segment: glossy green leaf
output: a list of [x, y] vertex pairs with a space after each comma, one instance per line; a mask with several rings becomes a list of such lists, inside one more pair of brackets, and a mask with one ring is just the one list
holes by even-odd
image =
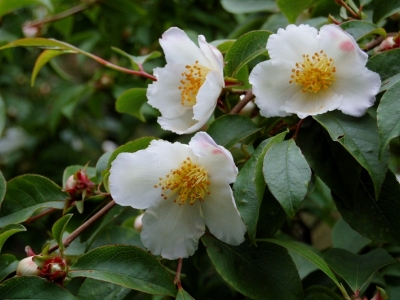
[[112, 167], [111, 166], [112, 161], [118, 156], [118, 154], [125, 152], [133, 153], [139, 150], [145, 149], [149, 146], [151, 141], [155, 139], [154, 137], [143, 137], [127, 143], [115, 149], [109, 159], [108, 164], [108, 168]]
[[146, 251], [132, 246], [116, 245], [97, 248], [81, 256], [69, 269], [69, 276], [73, 278], [78, 277], [86, 277], [104, 281], [120, 285], [124, 287], [141, 291], [147, 293], [174, 296], [176, 295], [176, 290], [171, 277], [164, 267], [159, 263], [157, 259]]
[[17, 266], [19, 262], [14, 255], [7, 254], [3, 254], [1, 255], [0, 256], [0, 282], [4, 280], [8, 275], [16, 271], [17, 267]]
[[5, 226], [1, 229], [0, 230], [0, 251], [1, 253], [1, 249], [7, 239], [12, 235], [18, 232], [25, 231], [26, 231], [26, 228], [23, 226], [19, 224], [10, 224]]
[[61, 188], [53, 182], [45, 177], [37, 175], [32, 175], [28, 174], [17, 177], [8, 182], [6, 194], [2, 203], [1, 202], [0, 219], [0, 228], [8, 224], [23, 222], [38, 210], [44, 208], [50, 208], [63, 209], [65, 199], [68, 198], [68, 194], [62, 192]]
[[391, 50], [388, 50], [374, 56], [369, 59], [367, 63], [367, 68], [379, 74], [382, 81], [382, 83], [391, 77], [396, 75], [400, 73], [400, 64], [396, 63], [400, 60], [400, 49], [395, 49]]
[[263, 243], [256, 246], [249, 245], [249, 241], [245, 241], [239, 246], [231, 246], [224, 243], [209, 235], [204, 235], [201, 239], [207, 250], [207, 252], [218, 273], [235, 289], [249, 298], [270, 300], [283, 299], [288, 300], [303, 299], [303, 294], [300, 279], [295, 266], [290, 256], [284, 248], [270, 243]]
[[50, 0], [11, 0], [13, 1], [6, 0], [2, 0], [4, 1], [0, 1], [0, 17], [8, 13], [23, 7], [34, 5], [42, 5], [49, 9], [49, 11], [53, 11], [53, 6]]
[[382, 97], [379, 105], [377, 111], [377, 120], [379, 131], [379, 152], [380, 156], [384, 155], [384, 152], [391, 139], [392, 139], [400, 135], [400, 102], [398, 101], [400, 96], [400, 81], [399, 81], [386, 91], [386, 93]]
[[124, 113], [129, 114], [137, 118], [143, 122], [147, 121], [146, 120], [143, 114], [142, 107], [147, 101], [147, 97], [146, 95], [147, 89], [143, 88], [133, 88], [128, 90], [127, 90], [118, 97], [116, 101], [116, 111], [120, 113]]
[[289, 250], [291, 250], [302, 256], [314, 264], [330, 278], [335, 282], [335, 284], [339, 286], [340, 284], [336, 277], [332, 271], [324, 260], [319, 253], [317, 253], [314, 249], [307, 245], [299, 242], [287, 240], [267, 239], [260, 239], [259, 242], [265, 242], [274, 243], [283, 247]]
[[274, 144], [283, 141], [287, 132], [288, 131], [276, 135], [276, 136], [262, 142], [253, 153], [249, 160], [244, 165], [237, 177], [233, 187], [233, 192], [237, 207], [246, 226], [249, 237], [253, 242], [255, 238], [260, 209], [266, 184], [263, 178], [262, 171], [264, 157], [269, 148]]
[[[130, 227], [126, 227], [118, 226], [110, 224], [115, 218], [109, 218], [109, 220], [104, 220], [101, 225], [101, 230], [95, 232], [89, 241], [89, 243], [93, 242], [91, 245], [90, 250], [101, 246], [108, 245], [118, 244], [129, 245], [135, 246], [143, 249], [145, 248], [141, 242], [140, 233], [135, 229]], [[112, 215], [114, 211], [107, 215]]]
[[225, 71], [225, 75], [229, 77], [234, 77], [241, 68], [255, 58], [262, 54], [264, 54], [267, 52], [266, 48], [266, 44], [268, 39], [272, 32], [264, 30], [260, 30], [258, 31], [251, 31], [240, 36], [237, 40], [231, 47], [225, 56], [225, 60], [226, 64], [224, 69]]
[[32, 72], [31, 81], [31, 86], [34, 86], [34, 83], [37, 76], [39, 72], [43, 67], [46, 64], [53, 58], [63, 54], [69, 53], [67, 51], [53, 50], [44, 50], [38, 57], [36, 61]]
[[342, 198], [353, 197], [355, 196], [362, 168], [356, 160], [340, 144], [333, 141], [319, 123], [311, 119], [308, 119], [306, 125], [302, 127], [296, 140], [297, 144], [301, 148], [302, 152], [312, 169], [323, 181], [329, 188], [333, 192]]
[[146, 55], [140, 56], [135, 56], [131, 55], [120, 49], [115, 47], [111, 47], [113, 50], [127, 58], [128, 58], [132, 65], [135, 70], [139, 70], [141, 68], [138, 66], [142, 66], [145, 62], [156, 58], [161, 57], [162, 53], [158, 51], [154, 51]]
[[39, 47], [47, 49], [60, 50], [70, 50], [78, 52], [85, 52], [69, 44], [59, 41], [53, 39], [39, 38], [24, 38], [12, 42], [0, 47], [0, 50], [16, 47], [22, 46], [23, 47]]
[[372, 4], [374, 8], [373, 13], [373, 23], [377, 23], [381, 20], [399, 11], [400, 11], [400, 0], [387, 0], [383, 2], [379, 0], [372, 0]]
[[305, 300], [343, 300], [343, 296], [339, 296], [341, 295], [335, 293], [332, 289], [325, 286], [312, 285], [304, 290], [306, 295]]
[[73, 295], [59, 285], [42, 278], [35, 276], [22, 276], [18, 277], [14, 277], [3, 282], [0, 286], [0, 294], [3, 299], [47, 299], [78, 300]]
[[277, 11], [278, 9], [275, 3], [275, 1], [267, 0], [260, 1], [258, 0], [220, 0], [221, 2], [222, 7], [227, 11], [234, 14], [240, 14], [257, 12], [264, 11]]
[[352, 20], [350, 21], [344, 22], [340, 24], [340, 27], [346, 31], [348, 33], [357, 41], [358, 41], [364, 38], [369, 35], [376, 34], [386, 37], [386, 31], [382, 28], [380, 28], [376, 25], [372, 23], [366, 21], [360, 20]]
[[86, 278], [85, 280], [79, 289], [77, 296], [79, 299], [92, 300], [96, 300], [100, 299], [105, 300], [121, 300], [125, 298], [131, 291], [131, 289], [122, 286], [107, 282], [97, 280], [90, 278]]
[[334, 197], [336, 205], [344, 220], [356, 231], [375, 242], [386, 243], [390, 243], [400, 245], [400, 213], [398, 209], [400, 206], [400, 186], [392, 172], [388, 172], [384, 182], [382, 188], [379, 198], [375, 200], [374, 187], [370, 178], [366, 172], [363, 172], [354, 197]]
[[325, 260], [332, 269], [347, 282], [354, 292], [361, 289], [368, 280], [373, 274], [376, 271], [386, 265], [396, 263], [395, 259], [387, 253], [384, 249], [380, 248], [375, 249], [363, 255], [354, 254], [346, 250], [338, 248], [332, 248], [325, 252], [323, 256]]
[[224, 54], [227, 53], [232, 46], [235, 42], [237, 40], [220, 40], [210, 43], [213, 45], [222, 53]]
[[225, 115], [215, 120], [206, 131], [214, 140], [217, 144], [223, 146], [228, 149], [232, 148], [234, 146], [239, 142], [244, 139], [259, 131], [261, 129], [256, 126], [256, 124], [246, 117], [241, 115]]
[[319, 2], [315, 0], [299, 0], [295, 1], [289, 0], [277, 0], [276, 3], [280, 10], [286, 17], [288, 19], [289, 23], [295, 23], [297, 18], [299, 14], [316, 2]]
[[369, 173], [374, 183], [375, 191], [375, 197], [378, 198], [380, 191], [388, 169], [388, 152], [383, 153], [379, 159], [378, 151], [379, 143], [379, 136], [376, 122], [372, 117], [367, 114], [358, 118], [345, 115], [338, 111], [333, 111], [322, 115], [314, 116], [317, 121], [328, 130], [332, 140], [339, 142]]
[[112, 150], [108, 152], [104, 153], [99, 159], [96, 164], [96, 171], [98, 183], [102, 181], [102, 172], [108, 168], [108, 162], [112, 154]]
[[1, 137], [5, 127], [6, 121], [6, 110], [5, 103], [1, 96], [0, 97], [0, 137]]
[[0, 172], [0, 207], [1, 205], [1, 204], [4, 198], [6, 193], [7, 185], [6, 181], [1, 171]]
[[354, 230], [341, 218], [336, 223], [332, 229], [332, 243], [335, 248], [341, 248], [353, 253], [357, 253], [367, 245], [371, 243], [371, 241]]
[[175, 299], [178, 300], [194, 300], [194, 298], [189, 295], [183, 288], [179, 288], [178, 291], [178, 292]]
[[96, 176], [96, 169], [92, 167], [89, 167], [81, 165], [71, 165], [73, 166], [69, 166], [64, 170], [63, 175], [63, 187], [65, 188], [66, 183], [69, 177], [74, 175], [74, 174], [80, 170], [85, 170], [85, 171], [89, 178], [95, 178]]
[[392, 76], [388, 78], [383, 81], [382, 81], [380, 90], [378, 91], [381, 92], [385, 91], [387, 90], [393, 86], [400, 81], [400, 73], [397, 74]]
[[59, 246], [60, 251], [63, 252], [64, 248], [62, 238], [67, 225], [72, 216], [72, 214], [68, 214], [66, 215], [65, 215], [54, 223], [52, 227], [52, 233], [53, 237], [56, 241]]
[[264, 178], [270, 191], [282, 206], [288, 216], [293, 217], [297, 212], [307, 192], [309, 183], [311, 178], [311, 171], [306, 160], [302, 154], [301, 151], [295, 143], [293, 139], [287, 141], [283, 141], [275, 144], [268, 150], [264, 158], [263, 171]]

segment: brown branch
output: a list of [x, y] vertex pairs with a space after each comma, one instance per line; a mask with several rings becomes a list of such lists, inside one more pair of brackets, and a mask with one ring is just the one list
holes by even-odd
[[251, 100], [255, 98], [255, 95], [253, 94], [251, 89], [247, 91], [245, 96], [230, 112], [230, 114], [236, 114], [240, 112]]
[[29, 218], [24, 222], [26, 223], [30, 223], [36, 221], [36, 220], [41, 218], [53, 212], [58, 210], [59, 209], [51, 208], [49, 209], [48, 209], [44, 211], [43, 212]]
[[335, 0], [336, 3], [344, 7], [353, 17], [357, 19], [361, 19], [361, 16], [355, 12], [354, 11], [349, 5], [342, 0]]
[[292, 138], [295, 140], [296, 140], [297, 136], [304, 121], [304, 119], [301, 119], [298, 123], [296, 129], [296, 130]]
[[[96, 221], [101, 217], [107, 213], [110, 209], [116, 205], [115, 201], [111, 200], [110, 202], [94, 215], [74, 231], [66, 238], [64, 239], [63, 244], [66, 249], [83, 231], [84, 231], [89, 227]], [[49, 249], [48, 253], [49, 253], [53, 252], [59, 248], [59, 245], [55, 245]]]
[[179, 258], [178, 260], [178, 264], [176, 274], [174, 281], [174, 282], [178, 287], [178, 289], [181, 289], [182, 288], [181, 283], [180, 277], [182, 265], [182, 258]]

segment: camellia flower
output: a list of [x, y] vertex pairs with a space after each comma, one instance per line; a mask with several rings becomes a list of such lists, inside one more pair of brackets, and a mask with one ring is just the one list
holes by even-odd
[[224, 85], [223, 70], [223, 58], [221, 52], [213, 46], [207, 43], [203, 35], [199, 35], [198, 39], [199, 47], [197, 47], [181, 29], [174, 27], [166, 31], [162, 36], [160, 43], [164, 51], [167, 63], [164, 68], [154, 68], [154, 75], [158, 80], [149, 86], [147, 92], [148, 103], [159, 110], [162, 116], [158, 118], [158, 122], [163, 129], [172, 131], [179, 134], [191, 133], [201, 128], [208, 120], [212, 114], [216, 106], [218, 98]]
[[205, 224], [213, 235], [222, 241], [232, 245], [237, 245], [244, 241], [245, 226], [236, 208], [231, 188], [229, 184], [234, 182], [238, 172], [231, 154], [223, 147], [217, 145], [209, 135], [204, 132], [198, 132], [187, 145], [159, 140], [153, 140], [148, 148], [132, 153], [120, 153], [112, 164], [109, 180], [111, 194], [116, 203], [138, 209], [146, 209], [142, 219], [143, 225], [141, 233], [141, 239], [144, 246], [154, 254], [169, 259], [185, 258], [193, 254], [197, 248], [199, 238], [205, 233]]
[[357, 116], [363, 115], [368, 107], [372, 106], [380, 87], [381, 82], [378, 74], [369, 70], [365, 67], [368, 55], [362, 51], [351, 36], [336, 25], [324, 25], [319, 31], [307, 25], [290, 25], [285, 29], [279, 29], [277, 33], [270, 36], [266, 47], [271, 59], [260, 63], [252, 70], [249, 80], [253, 87], [253, 92], [256, 97], [256, 103], [260, 109], [260, 114], [266, 117], [277, 116], [286, 116], [294, 113], [303, 118], [312, 115], [320, 114], [337, 109], [348, 115]]

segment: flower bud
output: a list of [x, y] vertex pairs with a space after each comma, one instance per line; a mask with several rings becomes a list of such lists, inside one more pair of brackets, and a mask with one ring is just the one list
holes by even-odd
[[38, 275], [40, 274], [40, 270], [33, 260], [32, 261], [33, 256], [31, 256], [23, 259], [18, 263], [17, 270], [16, 269], [17, 276], [32, 275]]
[[74, 175], [72, 175], [67, 179], [64, 190], [70, 194], [72, 198], [82, 200], [80, 199], [86, 198], [83, 196], [88, 196], [92, 195], [93, 191], [95, 185], [94, 184], [89, 178], [85, 170], [83, 170], [85, 169], [77, 171]]
[[141, 214], [135, 218], [134, 224], [134, 228], [138, 231], [140, 232], [142, 229], [143, 223], [142, 225], [142, 220], [144, 213]]

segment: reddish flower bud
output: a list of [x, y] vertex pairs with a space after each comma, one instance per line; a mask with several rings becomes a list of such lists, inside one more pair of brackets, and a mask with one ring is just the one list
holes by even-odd
[[79, 170], [73, 175], [72, 175], [67, 179], [64, 190], [70, 194], [73, 199], [77, 199], [82, 200], [80, 199], [85, 198], [81, 195], [85, 193], [85, 196], [89, 196], [93, 193], [93, 189], [95, 185], [89, 178], [85, 170]]
[[31, 256], [23, 259], [18, 263], [17, 270], [16, 269], [17, 276], [36, 275], [38, 276], [40, 273], [41, 272], [36, 263], [32, 260], [33, 256]]

